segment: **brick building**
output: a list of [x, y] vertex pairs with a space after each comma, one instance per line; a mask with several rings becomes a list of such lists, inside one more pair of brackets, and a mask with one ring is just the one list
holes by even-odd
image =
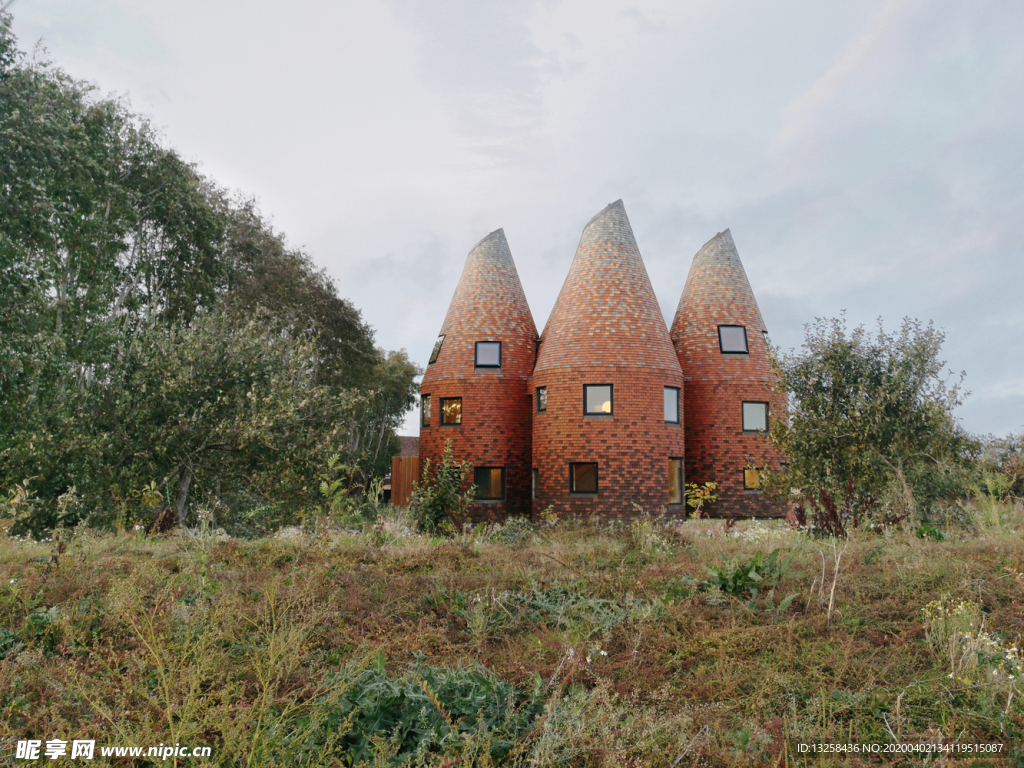
[[684, 482], [718, 482], [721, 497], [708, 511], [742, 515], [776, 514], [757, 491], [757, 468], [778, 463], [778, 457], [768, 451], [762, 435], [770, 417], [784, 412], [784, 404], [767, 390], [772, 376], [767, 355], [766, 329], [728, 229], [711, 240], [695, 255], [670, 333], [664, 319], [621, 200], [607, 206], [588, 223], [542, 336], [538, 336], [503, 230], [493, 232], [471, 249], [421, 385], [420, 458], [436, 464], [448, 439], [455, 458], [472, 463], [477, 496], [474, 518], [502, 518], [508, 514], [534, 514], [552, 505], [558, 511], [620, 520], [636, 516], [634, 505], [684, 515]]

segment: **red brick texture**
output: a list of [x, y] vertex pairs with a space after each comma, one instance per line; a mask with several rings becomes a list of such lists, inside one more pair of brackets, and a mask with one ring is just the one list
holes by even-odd
[[[542, 337], [530, 390], [547, 387], [547, 410], [539, 413], [533, 404], [533, 465], [539, 472], [539, 490], [532, 506], [535, 514], [551, 505], [558, 511], [608, 519], [627, 519], [637, 515], [633, 502], [655, 511], [669, 504], [667, 459], [684, 457], [684, 433], [682, 424], [669, 424], [664, 421], [664, 387], [683, 389], [683, 374], [621, 200], [599, 213], [585, 228], [574, 259]], [[586, 384], [613, 384], [613, 412], [611, 416], [584, 416], [584, 388]], [[569, 471], [570, 462], [598, 463], [598, 494], [570, 494]], [[673, 509], [682, 515], [682, 506]]]
[[[527, 382], [534, 368], [537, 344], [537, 331], [502, 229], [489, 234], [471, 250], [440, 333], [446, 336], [436, 362], [427, 366], [420, 392], [431, 397], [432, 425], [420, 429], [420, 457], [437, 465], [447, 439], [452, 439], [454, 457], [480, 467], [504, 467], [506, 471], [506, 495], [504, 501], [481, 501], [474, 505], [473, 519], [501, 519], [507, 514], [529, 514], [531, 507], [531, 409]], [[501, 341], [501, 368], [476, 368], [475, 345], [479, 341]], [[441, 426], [441, 398], [462, 397], [462, 425]]]
[[[708, 508], [709, 513], [757, 516], [782, 514], [782, 510], [769, 504], [759, 491], [744, 490], [743, 469], [749, 463], [776, 468], [782, 456], [770, 449], [763, 435], [742, 431], [742, 401], [769, 402], [769, 417], [780, 418], [786, 411], [785, 399], [769, 391], [774, 376], [769, 361], [766, 328], [729, 229], [714, 237], [695, 255], [670, 332], [685, 379], [684, 409], [686, 422], [686, 482], [717, 482], [719, 500]], [[746, 327], [748, 354], [723, 354], [719, 346], [718, 325], [736, 325]]]

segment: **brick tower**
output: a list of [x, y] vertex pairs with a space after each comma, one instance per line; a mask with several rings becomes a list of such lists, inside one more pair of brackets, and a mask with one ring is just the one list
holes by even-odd
[[780, 512], [769, 505], [757, 490], [757, 466], [777, 467], [780, 455], [769, 449], [762, 433], [769, 428], [769, 417], [781, 417], [785, 412], [785, 399], [768, 391], [773, 375], [768, 356], [767, 330], [729, 229], [707, 242], [694, 257], [670, 332], [685, 377], [686, 451], [686, 482], [717, 482], [719, 499], [707, 509], [711, 514], [772, 515]]
[[586, 225], [566, 279], [544, 330], [533, 375], [533, 423], [534, 513], [553, 505], [557, 511], [610, 519], [635, 517], [632, 501], [654, 511], [668, 506], [680, 515], [684, 435], [682, 423], [682, 371], [621, 200], [610, 204]]
[[507, 514], [530, 514], [531, 416], [527, 381], [532, 372], [536, 356], [537, 330], [503, 231], [499, 228], [472, 247], [421, 383], [420, 456], [437, 466], [447, 439], [453, 440], [453, 457], [473, 464], [473, 480], [477, 486], [477, 502], [472, 512], [473, 519], [501, 519]]

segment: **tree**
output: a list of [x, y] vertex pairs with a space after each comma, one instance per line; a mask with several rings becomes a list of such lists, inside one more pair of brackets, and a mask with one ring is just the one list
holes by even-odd
[[789, 458], [787, 487], [840, 494], [852, 476], [856, 492], [878, 496], [887, 490], [910, 502], [915, 494], [924, 497], [936, 495], [944, 472], [960, 464], [970, 443], [956, 422], [953, 412], [966, 394], [942, 372], [945, 364], [938, 357], [945, 334], [931, 326], [906, 318], [897, 334], [886, 333], [880, 320], [876, 334], [871, 335], [861, 325], [848, 334], [844, 318], [828, 320], [819, 319], [807, 327], [801, 352], [774, 356], [778, 391], [789, 396], [789, 418], [773, 419], [770, 440]]

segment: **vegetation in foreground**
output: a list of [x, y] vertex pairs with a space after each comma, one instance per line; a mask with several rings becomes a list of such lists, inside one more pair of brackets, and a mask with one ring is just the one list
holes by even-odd
[[[693, 520], [680, 523], [645, 517], [628, 526], [596, 527], [555, 520], [536, 528], [519, 520], [442, 539], [414, 532], [411, 519], [391, 508], [357, 534], [323, 522], [254, 541], [180, 530], [160, 536], [65, 529], [51, 543], [5, 538], [0, 555], [0, 737], [5, 760], [19, 738], [96, 738], [99, 744], [212, 746], [214, 765], [615, 765], [1020, 765], [1024, 759], [1024, 696], [1020, 655], [1024, 626], [1024, 504], [980, 498], [935, 536], [911, 530], [853, 531], [848, 539], [816, 538], [780, 523]], [[942, 752], [907, 757], [803, 754], [799, 743], [896, 743], [1003, 745], [1001, 756], [978, 758]]]

